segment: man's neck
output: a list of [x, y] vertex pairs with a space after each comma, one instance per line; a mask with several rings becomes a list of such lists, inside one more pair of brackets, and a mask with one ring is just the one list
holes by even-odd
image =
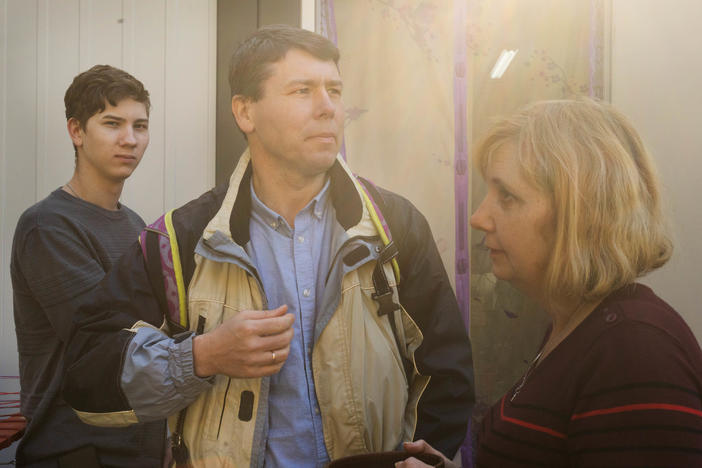
[[252, 180], [254, 189], [259, 199], [269, 208], [283, 217], [290, 226], [294, 228], [295, 216], [323, 189], [326, 179], [326, 172], [312, 176], [307, 176], [294, 172], [281, 170], [280, 168], [270, 170], [252, 162], [253, 166]]
[[124, 181], [116, 182], [85, 176], [76, 171], [71, 179], [63, 188], [66, 191], [72, 195], [83, 200], [108, 210], [117, 210], [120, 196], [124, 185]]

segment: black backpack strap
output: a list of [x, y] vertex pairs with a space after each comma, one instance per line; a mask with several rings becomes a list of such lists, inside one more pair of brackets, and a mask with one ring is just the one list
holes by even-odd
[[161, 259], [159, 249], [159, 236], [166, 236], [168, 235], [149, 227], [144, 229], [145, 247], [145, 259], [149, 281], [151, 285], [152, 290], [161, 310], [165, 316], [168, 307], [166, 299], [164, 281], [161, 266]]
[[[172, 221], [172, 211], [162, 216], [155, 222], [143, 230], [139, 238], [152, 290], [171, 332], [177, 342], [187, 339], [191, 334], [188, 330], [188, 318], [183, 275], [178, 249], [176, 234]], [[176, 467], [184, 467], [189, 465], [189, 452], [183, 437], [183, 429], [188, 408], [184, 408], [179, 413], [175, 429], [171, 436], [171, 451]], [[204, 317], [200, 317], [196, 333], [201, 334], [204, 328]]]
[[370, 181], [361, 177], [357, 177], [361, 187], [368, 199], [365, 204], [371, 213], [371, 217], [385, 245], [379, 253], [373, 273], [372, 278], [375, 290], [371, 297], [379, 303], [378, 316], [387, 315], [392, 331], [403, 365], [407, 379], [411, 378], [414, 366], [405, 353], [400, 341], [396, 323], [397, 315], [400, 306], [393, 301], [393, 292], [384, 269], [385, 263], [392, 262], [396, 281], [399, 286], [400, 279], [399, 265], [397, 261], [399, 250], [392, 238], [392, 233], [383, 213], [388, 213], [382, 195], [374, 184]]

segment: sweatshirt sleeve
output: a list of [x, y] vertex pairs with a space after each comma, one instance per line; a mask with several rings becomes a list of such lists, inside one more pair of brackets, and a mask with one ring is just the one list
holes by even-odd
[[164, 418], [189, 404], [203, 391], [211, 386], [211, 381], [194, 376], [192, 361], [192, 338], [189, 333], [172, 338], [161, 329], [164, 317], [152, 290], [139, 244], [135, 243], [105, 277], [92, 293], [91, 300], [79, 309], [76, 319], [76, 331], [67, 348], [63, 396], [85, 423], [102, 426], [121, 426]]
[[[37, 226], [20, 239], [16, 239], [17, 247], [13, 263], [13, 277], [23, 277], [22, 285], [15, 283], [15, 289], [20, 290], [23, 285], [27, 293], [38, 302], [59, 339], [64, 342], [69, 340], [72, 330], [74, 314], [89, 296], [90, 290], [96, 286], [105, 274], [105, 267], [98, 262], [97, 255], [91, 249], [90, 242], [61, 225]], [[21, 275], [14, 272], [21, 271]]]

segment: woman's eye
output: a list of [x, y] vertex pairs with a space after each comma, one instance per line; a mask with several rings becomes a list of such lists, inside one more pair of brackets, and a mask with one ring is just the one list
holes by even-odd
[[500, 201], [503, 203], [508, 203], [512, 202], [516, 200], [516, 197], [506, 190], [502, 189], [499, 192], [500, 197]]

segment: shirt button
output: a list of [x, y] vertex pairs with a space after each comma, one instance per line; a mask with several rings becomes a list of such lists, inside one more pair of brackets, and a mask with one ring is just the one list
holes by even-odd
[[304, 289], [303, 292], [303, 296], [305, 297], [309, 297], [310, 295], [310, 290], [308, 289]]
[[275, 222], [271, 222], [270, 225], [272, 228], [276, 229], [277, 227], [277, 223]]
[[304, 241], [304, 237], [302, 236], [298, 236], [298, 238], [297, 238], [300, 243], [303, 243]]
[[618, 318], [618, 317], [617, 313], [613, 312], [611, 312], [606, 315], [605, 320], [607, 323], [611, 323], [616, 321]]
[[312, 353], [312, 351], [311, 347], [307, 347], [307, 351], [308, 355], [311, 355]]
[[314, 407], [316, 408], [314, 409], [316, 414], [319, 414], [320, 412], [318, 407]]

